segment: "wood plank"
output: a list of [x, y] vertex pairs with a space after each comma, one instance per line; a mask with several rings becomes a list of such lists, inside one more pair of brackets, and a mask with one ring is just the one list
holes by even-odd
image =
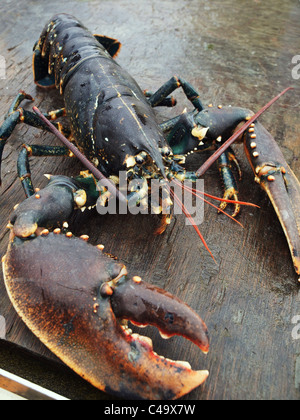
[[[243, 179], [240, 185], [240, 198], [258, 204], [261, 209], [244, 208], [238, 220], [246, 226], [242, 228], [207, 207], [201, 229], [217, 261], [216, 265], [205, 250], [191, 227], [186, 227], [184, 216], [177, 216], [165, 234], [159, 237], [152, 235], [159, 221], [153, 216], [100, 216], [94, 213], [78, 216], [75, 233], [90, 235], [92, 243], [104, 243], [107, 251], [117, 256], [127, 264], [131, 271], [177, 295], [201, 314], [210, 329], [211, 350], [208, 356], [202, 356], [195, 346], [179, 338], [162, 342], [156, 331], [149, 329], [157, 352], [177, 360], [189, 360], [195, 369], [209, 369], [211, 374], [206, 384], [184, 398], [201, 400], [234, 399], [281, 399], [300, 400], [299, 376], [300, 341], [295, 334], [293, 318], [300, 314], [300, 294], [285, 238], [271, 205], [265, 195], [253, 181], [253, 175], [244, 155], [242, 146], [236, 145], [236, 149], [243, 171]], [[295, 0], [252, 2], [250, 10], [248, 1], [218, 0], [211, 2], [192, 0], [186, 3], [167, 0], [139, 1], [128, 0], [100, 1], [68, 1], [68, 8], [92, 30], [119, 39], [123, 45], [118, 61], [131, 72], [144, 89], [155, 90], [174, 74], [178, 74], [199, 88], [204, 103], [241, 106], [256, 110], [286, 87], [292, 85], [296, 87], [260, 119], [276, 138], [296, 175], [300, 176], [299, 82], [292, 78], [292, 57], [299, 53], [300, 19], [300, 6]], [[34, 87], [31, 69], [31, 50], [44, 25], [53, 13], [66, 10], [58, 0], [17, 2], [12, 0], [0, 4], [1, 37], [0, 52], [6, 61], [6, 80], [0, 80], [0, 115], [4, 115], [19, 89], [23, 89], [35, 97], [35, 104], [45, 111], [61, 107], [61, 101], [56, 92], [44, 92]], [[22, 143], [58, 144], [52, 136], [21, 125], [11, 137], [4, 154], [0, 207], [0, 258], [5, 254], [8, 239], [7, 222], [13, 206], [23, 200], [23, 193], [16, 174], [16, 159]], [[8, 299], [1, 274], [0, 279], [0, 316], [5, 318], [6, 331], [5, 339], [49, 359], [53, 356], [27, 329], [17, 316]], [[76, 175], [81, 166], [67, 159], [40, 158], [32, 161], [33, 175], [36, 186], [46, 185], [42, 173]], [[205, 176], [205, 191], [221, 195], [221, 189], [216, 168], [212, 168]], [[173, 110], [158, 110], [158, 118], [162, 120], [176, 115], [189, 105], [179, 91], [176, 95], [179, 105]], [[188, 162], [191, 168], [197, 169], [205, 157], [194, 157]]]

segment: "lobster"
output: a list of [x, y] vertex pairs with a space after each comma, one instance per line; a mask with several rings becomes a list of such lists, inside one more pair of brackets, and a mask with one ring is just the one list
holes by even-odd
[[[128, 319], [136, 326], [155, 325], [165, 339], [179, 334], [195, 343], [206, 354], [209, 349], [207, 326], [191, 308], [167, 292], [146, 283], [139, 277], [128, 274], [127, 267], [103, 252], [103, 246], [91, 246], [87, 237], [76, 238], [68, 229], [68, 223], [75, 211], [93, 207], [100, 199], [100, 206], [105, 206], [114, 192], [121, 198], [116, 189], [98, 187], [94, 176], [85, 172], [74, 178], [63, 176], [49, 176], [49, 184], [42, 190], [34, 190], [31, 178], [29, 160], [30, 156], [70, 156], [69, 148], [61, 146], [24, 145], [18, 160], [18, 171], [27, 199], [13, 210], [9, 223], [11, 231], [8, 250], [3, 260], [3, 269], [7, 291], [16, 311], [39, 339], [76, 372], [97, 387], [109, 393], [127, 398], [166, 399], [179, 398], [204, 382], [208, 375], [207, 371], [192, 371], [188, 363], [170, 361], [153, 352], [152, 343], [149, 338], [132, 333], [128, 325]], [[245, 135], [245, 144], [257, 178], [279, 209], [279, 216], [286, 224], [285, 209], [292, 212], [288, 201], [283, 200], [275, 179], [293, 187], [286, 192], [296, 203], [299, 192], [299, 184], [282, 156], [274, 148], [274, 157], [264, 159], [270, 141], [273, 147], [276, 143], [258, 122], [251, 123], [253, 112], [240, 108], [212, 107], [204, 108], [197, 92], [189, 83], [179, 77], [173, 77], [155, 93], [141, 90], [135, 81], [115, 60], [121, 46], [118, 41], [104, 36], [93, 35], [76, 19], [69, 15], [61, 14], [55, 16], [46, 26], [34, 48], [33, 61], [34, 80], [38, 86], [47, 89], [55, 86], [64, 97], [65, 108], [45, 114], [42, 119], [36, 114], [20, 107], [21, 101], [33, 99], [24, 92], [20, 92], [8, 112], [0, 131], [0, 159], [7, 140], [18, 123], [22, 122], [51, 132], [54, 126], [62, 133], [70, 136], [78, 148], [108, 181], [118, 186], [120, 172], [125, 171], [128, 179], [142, 181], [131, 189], [127, 200], [147, 206], [148, 200], [148, 183], [153, 179], [159, 180], [166, 195], [150, 205], [155, 214], [162, 214], [163, 203], [170, 211], [163, 215], [159, 233], [163, 232], [170, 222], [172, 201], [178, 199], [167, 184], [171, 180], [198, 179], [199, 174], [184, 170], [185, 155], [211, 148], [220, 148], [240, 123], [248, 120], [250, 126]], [[232, 162], [237, 162], [233, 152], [229, 149], [219, 157], [218, 163], [225, 187], [221, 210], [231, 201], [235, 206], [234, 217], [239, 211], [236, 183], [231, 171]], [[195, 109], [158, 125], [153, 109], [157, 106], [175, 106], [175, 100], [169, 95], [180, 86]], [[295, 264], [298, 270], [299, 235], [294, 226], [284, 230], [290, 242]], [[71, 132], [55, 120], [61, 116], [69, 116]]]

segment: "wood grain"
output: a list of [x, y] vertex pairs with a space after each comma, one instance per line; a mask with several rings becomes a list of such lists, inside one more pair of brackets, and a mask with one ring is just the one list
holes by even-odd
[[[213, 262], [191, 227], [187, 227], [183, 216], [177, 216], [165, 234], [158, 237], [152, 235], [159, 221], [153, 216], [100, 216], [96, 213], [77, 217], [74, 234], [89, 234], [93, 244], [104, 243], [107, 252], [116, 255], [127, 264], [131, 271], [177, 295], [200, 313], [210, 329], [211, 352], [204, 357], [196, 347], [180, 338], [162, 342], [156, 331], [149, 328], [157, 352], [173, 359], [190, 361], [194, 368], [211, 370], [207, 383], [184, 398], [203, 400], [264, 399], [299, 400], [300, 339], [293, 337], [293, 318], [300, 314], [300, 293], [285, 238], [268, 199], [255, 183], [241, 146], [235, 146], [243, 171], [243, 179], [240, 184], [240, 198], [258, 204], [260, 209], [244, 208], [238, 220], [245, 225], [243, 229], [213, 209], [205, 207], [205, 218], [201, 229], [217, 261]], [[31, 0], [22, 2], [3, 0], [0, 6], [1, 35], [0, 53], [6, 60], [6, 80], [0, 80], [0, 115], [4, 115], [19, 88], [35, 97], [35, 104], [44, 111], [59, 108], [62, 103], [56, 91], [44, 92], [34, 87], [31, 69], [32, 48], [44, 25], [55, 12], [68, 11], [81, 19], [92, 31], [117, 38], [124, 44], [118, 61], [132, 73], [143, 89], [155, 90], [176, 73], [198, 87], [204, 103], [243, 106], [256, 111], [287, 86], [294, 85], [294, 89], [260, 119], [280, 144], [287, 160], [296, 174], [300, 176], [299, 151], [300, 139], [299, 102], [300, 82], [292, 79], [292, 57], [299, 54], [300, 6], [297, 0], [236, 1], [232, 0], [216, 0], [212, 3], [201, 0], [180, 1], [160, 0], [68, 1], [62, 6], [61, 1]], [[16, 159], [23, 141], [35, 144], [58, 144], [52, 135], [20, 125], [11, 137], [4, 154], [0, 207], [0, 258], [5, 254], [8, 239], [7, 222], [13, 205], [25, 199], [16, 173]], [[1, 273], [0, 278], [0, 315], [5, 318], [6, 329], [5, 339], [49, 359], [54, 356], [27, 330], [8, 300]], [[32, 160], [33, 178], [37, 187], [45, 185], [44, 173], [75, 175], [81, 168], [79, 163], [66, 159], [41, 158]], [[215, 194], [222, 194], [216, 167], [205, 175], [205, 191]], [[176, 109], [158, 111], [159, 121], [179, 114], [188, 103], [179, 91], [176, 95], [179, 104]], [[197, 169], [205, 157], [194, 156], [189, 162], [190, 168]]]

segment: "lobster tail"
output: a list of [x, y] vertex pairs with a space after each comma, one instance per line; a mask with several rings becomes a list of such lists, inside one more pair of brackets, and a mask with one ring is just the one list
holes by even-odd
[[63, 65], [63, 57], [60, 53], [62, 50], [60, 43], [56, 39], [58, 35], [62, 30], [71, 27], [80, 27], [82, 26], [76, 19], [69, 15], [65, 14], [60, 14], [53, 17], [53, 18], [44, 28], [41, 35], [34, 48], [33, 61], [33, 67], [34, 81], [39, 87], [46, 88], [58, 87], [56, 82], [57, 82], [54, 71], [54, 59], [59, 59]]
[[33, 60], [33, 68], [34, 80], [37, 85], [38, 86], [42, 88], [54, 88], [55, 86], [55, 80], [53, 75], [49, 75], [48, 72], [48, 64], [47, 60], [43, 57], [40, 48], [37, 46], [34, 51]]
[[[102, 54], [107, 53], [108, 56], [115, 57], [121, 49], [121, 43], [114, 39], [109, 37], [98, 35], [93, 36], [87, 30], [82, 23], [70, 15], [66, 14], [58, 14], [51, 21], [44, 29], [39, 40], [34, 47], [33, 64], [34, 79], [36, 84], [41, 87], [46, 88], [54, 87], [59, 88], [67, 81], [69, 76], [83, 60], [93, 57], [100, 48]], [[78, 50], [74, 53], [74, 46], [72, 41], [76, 38], [78, 46]]]

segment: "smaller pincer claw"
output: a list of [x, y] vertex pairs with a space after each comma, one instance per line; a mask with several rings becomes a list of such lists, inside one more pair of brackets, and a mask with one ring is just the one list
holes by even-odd
[[65, 221], [69, 220], [75, 208], [74, 197], [74, 193], [78, 188], [71, 178], [61, 176], [52, 177], [50, 182], [46, 187], [16, 206], [10, 218], [9, 226], [13, 228], [14, 235], [21, 238], [26, 238], [36, 233], [39, 227], [52, 229], [53, 227], [62, 226]]

